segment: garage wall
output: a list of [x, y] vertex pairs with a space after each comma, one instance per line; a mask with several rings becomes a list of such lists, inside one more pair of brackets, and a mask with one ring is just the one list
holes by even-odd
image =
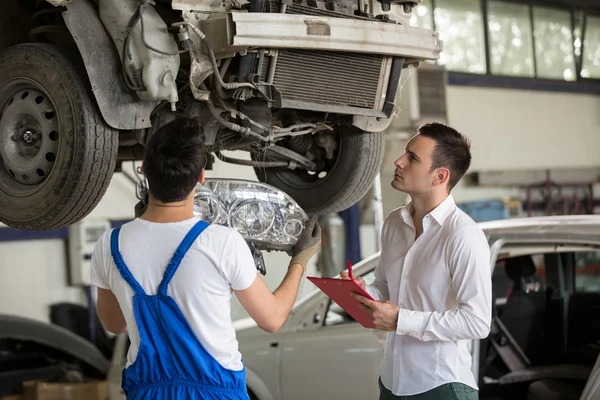
[[81, 289], [67, 286], [67, 254], [65, 241], [57, 238], [52, 240], [40, 240], [0, 243], [0, 313], [25, 316], [43, 321], [49, 321], [49, 305], [60, 302], [69, 302], [79, 304], [86, 304], [85, 292]]
[[466, 134], [473, 140], [473, 150], [474, 158], [471, 171], [509, 170], [596, 167], [600, 166], [600, 96], [581, 94], [457, 86], [449, 86], [447, 90], [448, 118], [452, 125]]

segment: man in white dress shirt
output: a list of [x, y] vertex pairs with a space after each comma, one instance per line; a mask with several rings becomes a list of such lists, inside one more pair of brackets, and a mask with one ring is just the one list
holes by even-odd
[[[362, 296], [355, 296], [372, 316], [376, 329], [389, 331], [380, 376], [380, 400], [397, 399], [425, 400], [444, 399], [469, 400], [478, 399], [478, 386], [471, 370], [471, 357], [468, 347], [469, 341], [487, 337], [490, 331], [491, 317], [491, 274], [489, 245], [483, 232], [474, 221], [457, 207], [450, 192], [469, 168], [471, 160], [470, 141], [455, 130], [438, 122], [420, 126], [416, 135], [408, 142], [404, 154], [395, 161], [394, 188], [410, 195], [411, 201], [407, 206], [396, 209], [387, 216], [381, 232], [382, 251], [373, 283], [365, 288], [378, 301], [372, 301]], [[365, 282], [359, 278], [359, 282], [364, 288]]]

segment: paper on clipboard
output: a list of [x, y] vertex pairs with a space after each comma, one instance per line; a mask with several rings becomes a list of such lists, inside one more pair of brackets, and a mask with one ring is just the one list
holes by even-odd
[[360, 302], [350, 296], [350, 293], [357, 293], [375, 301], [370, 294], [363, 289], [353, 277], [352, 272], [351, 263], [348, 261], [349, 279], [330, 278], [307, 277], [307, 278], [365, 328], [374, 328], [373, 321], [371, 315], [360, 307]]

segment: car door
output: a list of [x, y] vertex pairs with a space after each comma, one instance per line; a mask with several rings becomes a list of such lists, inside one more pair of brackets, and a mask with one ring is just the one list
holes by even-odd
[[[373, 399], [379, 396], [378, 381], [387, 332], [364, 328], [350, 317], [336, 304], [330, 300], [322, 325], [318, 329], [310, 330], [297, 330], [286, 334], [282, 342], [281, 382], [284, 400], [297, 400], [313, 398]], [[369, 283], [373, 278], [373, 270], [362, 277]]]

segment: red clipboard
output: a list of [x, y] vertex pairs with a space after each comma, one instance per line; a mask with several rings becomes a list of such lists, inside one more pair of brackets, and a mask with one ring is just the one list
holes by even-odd
[[349, 260], [348, 263], [349, 279], [331, 278], [306, 277], [330, 298], [334, 301], [365, 328], [374, 328], [373, 321], [371, 315], [360, 307], [360, 302], [350, 296], [350, 293], [357, 293], [375, 301], [370, 294], [359, 285], [352, 275], [352, 266]]

